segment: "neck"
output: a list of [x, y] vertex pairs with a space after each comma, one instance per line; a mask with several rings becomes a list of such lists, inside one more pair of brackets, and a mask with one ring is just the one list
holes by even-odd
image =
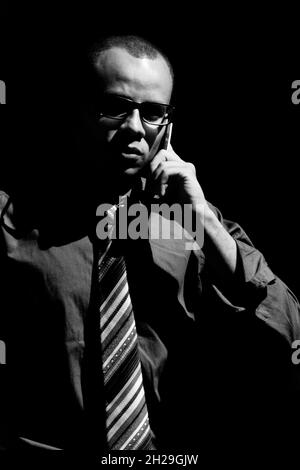
[[123, 178], [115, 178], [112, 183], [107, 185], [101, 199], [105, 198], [105, 201], [113, 203], [117, 203], [120, 197], [129, 194], [132, 190], [140, 192], [144, 190], [146, 183], [146, 179], [139, 176]]

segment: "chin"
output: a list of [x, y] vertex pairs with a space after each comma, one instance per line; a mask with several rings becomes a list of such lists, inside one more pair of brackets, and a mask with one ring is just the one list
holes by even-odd
[[134, 167], [132, 168], [128, 168], [124, 169], [123, 174], [127, 176], [135, 176], [139, 174], [140, 172], [141, 174], [141, 168]]

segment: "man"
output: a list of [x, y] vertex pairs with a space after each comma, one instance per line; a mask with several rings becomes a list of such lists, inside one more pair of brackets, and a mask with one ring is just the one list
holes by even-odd
[[[50, 225], [36, 217], [24, 218], [16, 200], [4, 191], [1, 195], [1, 291], [5, 308], [1, 316], [1, 338], [7, 349], [2, 421], [3, 447], [10, 449], [41, 449], [46, 452], [62, 450], [97, 455], [111, 449], [208, 450], [248, 442], [251, 425], [256, 424], [256, 434], [261, 437], [278, 427], [289, 424], [281, 406], [274, 410], [274, 404], [291, 398], [292, 387], [291, 343], [300, 337], [300, 319], [298, 302], [283, 282], [274, 275], [238, 224], [223, 220], [219, 211], [206, 201], [193, 165], [181, 159], [171, 147], [164, 149], [164, 138], [172, 118], [173, 71], [167, 57], [142, 38], [122, 36], [109, 38], [98, 44], [91, 55], [96, 84], [95, 95], [87, 114], [89, 123], [97, 133], [99, 168], [95, 201], [77, 214], [76, 225], [66, 212], [64, 226], [57, 223]], [[133, 203], [147, 211], [147, 237], [115, 236], [117, 215]], [[106, 349], [100, 342], [114, 331], [109, 318], [124, 315], [118, 307], [124, 300], [131, 314], [125, 342], [118, 350], [118, 339], [105, 359]], [[108, 380], [103, 362], [117, 361], [135, 329], [138, 341], [138, 354], [126, 370], [134, 373], [123, 379], [119, 367]], [[186, 216], [192, 218], [198, 231], [186, 230], [185, 219], [180, 221], [154, 209], [161, 203], [187, 209]], [[113, 263], [110, 259], [126, 261], [121, 277], [108, 287], [102, 282]], [[151, 236], [151, 229], [160, 223], [170, 229], [168, 238]], [[128, 387], [135, 382], [131, 375], [139, 376], [138, 391]], [[137, 421], [134, 404], [140, 407], [141, 421]], [[123, 397], [127, 385], [130, 398]], [[119, 411], [113, 410], [116, 402], [120, 405]], [[22, 209], [28, 210], [26, 197]], [[181, 225], [181, 237], [175, 235]], [[193, 235], [197, 243], [191, 245]], [[114, 230], [107, 229], [108, 222]]]

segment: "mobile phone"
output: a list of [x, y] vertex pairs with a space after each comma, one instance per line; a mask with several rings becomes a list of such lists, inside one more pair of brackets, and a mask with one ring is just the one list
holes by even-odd
[[172, 133], [173, 125], [173, 123], [172, 122], [167, 125], [164, 137], [163, 136], [163, 140], [162, 147], [161, 148], [165, 150], [169, 150]]
[[[165, 133], [161, 142], [160, 148], [165, 150], [169, 150], [170, 146], [171, 137], [172, 135], [173, 123], [169, 123], [166, 127]], [[160, 197], [159, 195], [154, 196], [154, 198], [159, 198], [165, 195], [167, 184], [166, 184], [164, 185], [163, 186], [163, 191]]]
[[[151, 151], [152, 156], [149, 159], [150, 162], [155, 156], [158, 152], [158, 151], [163, 149], [165, 150], [169, 150], [172, 133], [173, 123], [169, 123], [166, 127], [165, 133], [158, 146], [154, 146]], [[152, 194], [152, 197], [156, 199], [162, 197], [156, 194], [153, 194], [153, 188], [151, 188], [151, 184], [150, 182], [150, 187], [148, 187], [149, 194]], [[166, 184], [165, 187], [167, 186]]]

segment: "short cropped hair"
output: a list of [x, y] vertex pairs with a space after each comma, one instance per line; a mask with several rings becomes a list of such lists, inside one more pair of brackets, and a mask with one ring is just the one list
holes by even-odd
[[94, 67], [97, 63], [99, 58], [103, 52], [115, 47], [124, 49], [131, 55], [136, 58], [144, 58], [155, 59], [160, 56], [164, 59], [168, 66], [173, 83], [174, 81], [174, 71], [169, 59], [161, 49], [149, 41], [137, 35], [113, 35], [102, 38], [91, 47], [89, 53], [89, 58]]

